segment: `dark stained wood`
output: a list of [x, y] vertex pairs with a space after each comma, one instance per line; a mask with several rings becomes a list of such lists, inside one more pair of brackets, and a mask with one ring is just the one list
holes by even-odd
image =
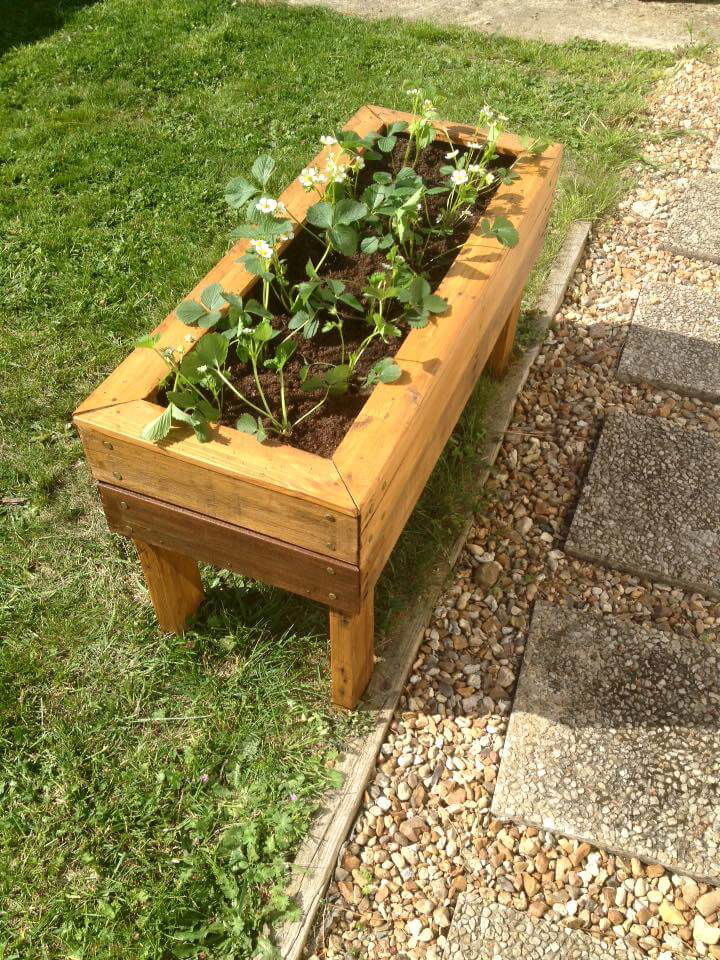
[[101, 482], [99, 488], [109, 526], [114, 532], [263, 581], [320, 602], [344, 613], [352, 614], [360, 610], [359, 568], [219, 520]]

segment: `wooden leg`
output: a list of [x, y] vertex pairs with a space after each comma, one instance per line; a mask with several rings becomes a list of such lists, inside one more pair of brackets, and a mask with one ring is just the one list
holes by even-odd
[[188, 617], [195, 612], [204, 599], [204, 594], [196, 561], [189, 557], [161, 547], [151, 545], [139, 540], [134, 540], [160, 628], [167, 632], [182, 633]]
[[517, 324], [520, 313], [522, 298], [520, 298], [510, 313], [496, 342], [488, 362], [487, 371], [492, 377], [499, 378], [503, 377], [509, 364], [515, 338]]
[[333, 702], [348, 709], [353, 709], [360, 699], [372, 675], [374, 664], [374, 589], [371, 588], [363, 601], [360, 611], [354, 615], [347, 615], [331, 610], [329, 615], [331, 654], [331, 681]]

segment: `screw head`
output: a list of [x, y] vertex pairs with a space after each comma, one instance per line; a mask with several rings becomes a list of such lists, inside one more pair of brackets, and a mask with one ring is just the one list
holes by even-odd
[[113, 444], [109, 441], [103, 441], [103, 446], [110, 450], [114, 449]]
[[326, 568], [326, 572], [330, 575], [334, 575], [335, 572], [333, 568], [329, 566], [327, 567]]
[[125, 501], [121, 501], [120, 504], [120, 508], [123, 510], [127, 510], [128, 508], [128, 506], [126, 502]]
[[330, 600], [334, 600], [337, 599], [336, 594], [331, 592], [329, 594], [328, 592], [328, 597]]
[[113, 472], [113, 476], [116, 480], [121, 481], [123, 478], [122, 474], [118, 472]]

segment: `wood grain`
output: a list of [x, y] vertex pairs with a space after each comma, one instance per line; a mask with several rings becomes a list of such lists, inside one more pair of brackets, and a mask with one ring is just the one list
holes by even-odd
[[350, 709], [355, 709], [370, 680], [374, 664], [374, 590], [370, 589], [362, 599], [359, 611], [353, 615], [347, 615], [332, 609], [329, 614], [329, 627], [331, 654], [331, 681], [332, 699], [335, 704]]
[[188, 619], [197, 609], [205, 598], [196, 561], [188, 556], [135, 539], [135, 544], [158, 622], [161, 629], [168, 632], [182, 633]]
[[511, 311], [497, 339], [489, 359], [486, 370], [489, 375], [498, 379], [503, 377], [509, 364], [515, 339], [516, 331], [522, 304], [522, 298], [520, 298]]
[[260, 534], [101, 482], [99, 488], [109, 527], [115, 532], [210, 564], [221, 569], [228, 569], [328, 605], [343, 613], [352, 614], [360, 610], [360, 583], [359, 568]]
[[349, 562], [357, 561], [358, 539], [358, 511], [331, 461], [286, 446], [268, 447], [237, 431], [219, 428], [215, 442], [202, 444], [190, 433], [180, 431], [160, 446], [140, 439], [141, 428], [155, 416], [158, 408], [144, 401], [135, 401], [79, 415], [76, 419], [94, 477], [99, 481], [119, 486], [261, 533], [282, 538], [290, 543]]

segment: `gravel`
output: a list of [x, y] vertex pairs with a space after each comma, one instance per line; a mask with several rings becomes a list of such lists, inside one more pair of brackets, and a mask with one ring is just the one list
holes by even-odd
[[[649, 957], [668, 960], [666, 954], [720, 958], [720, 945], [703, 943], [697, 917], [712, 927], [720, 924], [717, 910], [705, 917], [695, 907], [712, 888], [636, 858], [624, 858], [572, 838], [498, 821], [490, 812], [515, 684], [522, 660], [531, 610], [537, 599], [616, 616], [622, 620], [687, 637], [716, 636], [720, 622], [720, 604], [702, 595], [573, 559], [562, 548], [602, 424], [613, 410], [658, 418], [720, 438], [720, 406], [645, 385], [620, 383], [614, 376], [634, 306], [646, 283], [691, 284], [714, 293], [720, 292], [720, 265], [693, 261], [660, 248], [670, 208], [687, 177], [706, 172], [720, 129], [720, 70], [694, 61], [666, 75], [649, 104], [651, 134], [683, 128], [683, 137], [649, 136], [645, 153], [652, 165], [637, 166], [637, 186], [612, 217], [595, 228], [589, 247], [516, 405], [514, 416], [486, 491], [487, 504], [475, 522], [451, 583], [432, 617], [350, 836], [342, 849], [324, 905], [323, 923], [314, 950], [329, 960], [395, 958], [434, 960], [442, 956], [458, 896], [466, 890], [538, 918], [549, 913], [559, 926], [581, 930], [609, 945], [621, 941]], [[632, 211], [633, 202], [657, 201], [649, 220]], [[479, 567], [493, 561], [502, 569], [489, 587]], [[534, 521], [525, 535], [515, 528], [522, 516]], [[670, 906], [684, 918], [682, 927], [670, 922]], [[386, 812], [376, 802], [382, 796], [391, 802]]]

